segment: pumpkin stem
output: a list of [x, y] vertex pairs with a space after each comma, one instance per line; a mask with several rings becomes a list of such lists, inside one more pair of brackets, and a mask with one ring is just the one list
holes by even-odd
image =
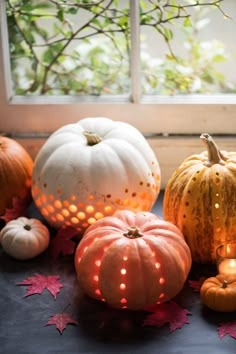
[[221, 288], [225, 289], [226, 288], [228, 287], [228, 283], [225, 279], [220, 287]]
[[95, 133], [88, 131], [84, 131], [83, 133], [87, 140], [88, 145], [91, 146], [95, 145], [102, 141], [101, 137], [100, 137]]
[[28, 231], [31, 230], [31, 226], [27, 224], [24, 226], [24, 229]]
[[225, 163], [226, 158], [224, 157], [218, 148], [212, 137], [207, 133], [203, 133], [200, 137], [205, 144], [208, 152], [208, 159], [205, 163], [205, 165], [209, 167], [213, 165], [214, 164], [219, 164], [224, 165]]
[[129, 227], [125, 233], [123, 235], [129, 238], [135, 238], [142, 237], [143, 235], [143, 234], [137, 226], [133, 226]]

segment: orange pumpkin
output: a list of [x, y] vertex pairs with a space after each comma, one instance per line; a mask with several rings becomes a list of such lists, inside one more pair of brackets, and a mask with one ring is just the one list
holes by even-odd
[[191, 257], [189, 248], [184, 240], [183, 236], [176, 226], [161, 219], [151, 213], [141, 212], [136, 214], [131, 211], [124, 210], [116, 212], [114, 216], [105, 217], [89, 227], [77, 248], [75, 255], [75, 267], [79, 283], [84, 292], [95, 299], [105, 301], [110, 305], [116, 308], [126, 308], [137, 310], [149, 305], [166, 301], [172, 298], [181, 291], [190, 269], [191, 263]]
[[183, 233], [191, 251], [193, 261], [201, 263], [210, 263], [215, 262], [217, 247], [228, 240], [236, 239], [235, 227], [236, 223], [236, 152], [230, 152], [220, 151], [212, 138], [209, 134], [202, 134], [201, 139], [206, 144], [207, 150], [199, 154], [193, 155], [184, 160], [183, 162], [170, 178], [165, 190], [163, 209], [165, 219], [175, 224]]
[[1, 188], [0, 207], [0, 215], [4, 214], [7, 208], [12, 208], [12, 201], [14, 197], [21, 198], [25, 200], [30, 197], [31, 179], [33, 167], [33, 162], [31, 158], [24, 148], [18, 143], [13, 139], [1, 136], [0, 139], [0, 184]]
[[211, 277], [205, 280], [201, 287], [200, 294], [202, 302], [211, 309], [222, 312], [227, 312], [236, 311], [236, 275], [219, 274], [214, 277]]

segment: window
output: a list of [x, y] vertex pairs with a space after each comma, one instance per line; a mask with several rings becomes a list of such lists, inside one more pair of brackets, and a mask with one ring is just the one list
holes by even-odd
[[[37, 88], [31, 88], [32, 95], [24, 95], [24, 87], [17, 90], [12, 83], [9, 49], [10, 32], [8, 28], [6, 16], [6, 5], [10, 3], [15, 5], [21, 3], [25, 4], [25, 9], [29, 8], [32, 3], [46, 4], [49, 0], [39, 1], [8, 0], [0, 2], [1, 30], [0, 74], [0, 103], [1, 107], [0, 120], [0, 130], [18, 139], [34, 156], [49, 134], [62, 125], [90, 116], [105, 116], [117, 120], [123, 120], [135, 126], [144, 133], [155, 151], [161, 166], [163, 187], [173, 171], [185, 157], [203, 149], [199, 137], [200, 133], [207, 132], [216, 136], [219, 146], [227, 150], [236, 150], [235, 136], [236, 132], [235, 116], [236, 110], [236, 101], [233, 89], [223, 93], [205, 94], [192, 90], [187, 85], [187, 93], [175, 92], [176, 88], [170, 87], [174, 94], [164, 89], [159, 90], [157, 82], [161, 76], [158, 72], [152, 78], [152, 71], [153, 60], [146, 61], [147, 67], [141, 62], [149, 50], [146, 46], [154, 50], [147, 55], [156, 55], [154, 51], [159, 51], [163, 42], [163, 35], [175, 48], [176, 38], [176, 30], [181, 31], [181, 24], [177, 20], [165, 27], [159, 28], [159, 36], [150, 33], [157, 29], [148, 25], [158, 16], [158, 10], [150, 11], [153, 6], [167, 6], [174, 5], [177, 9], [180, 4], [188, 6], [188, 11], [193, 11], [190, 5], [203, 4], [216, 4], [210, 8], [217, 16], [217, 25], [220, 21], [222, 27], [227, 22], [226, 34], [234, 33], [235, 21], [228, 19], [224, 21], [224, 14], [228, 13], [232, 17], [235, 13], [232, 9], [234, 0], [212, 0], [208, 2], [199, 0], [127, 1], [85, 1], [74, 0], [72, 4], [101, 3], [119, 6], [119, 10], [127, 13], [127, 21], [123, 24], [130, 27], [130, 37], [127, 41], [130, 45], [130, 56], [126, 57], [125, 65], [130, 61], [130, 67], [125, 67], [119, 78], [122, 83], [113, 93], [110, 86], [106, 92], [102, 91], [96, 92], [96, 86], [92, 94], [78, 95], [74, 93], [67, 95], [61, 90], [54, 90], [53, 94], [39, 96]], [[162, 82], [166, 83], [168, 73], [170, 73], [169, 83], [178, 82], [175, 72], [177, 65], [172, 65], [170, 56]], [[52, 46], [45, 55], [44, 60], [49, 60], [53, 49]], [[52, 0], [54, 4], [64, 4], [65, 0]], [[177, 16], [179, 12], [169, 11], [168, 16]], [[80, 90], [80, 83], [78, 79], [75, 83], [75, 89]], [[160, 66], [163, 75], [163, 65], [154, 61], [155, 66]], [[231, 33], [227, 27], [231, 20]], [[185, 65], [178, 72], [185, 71]], [[102, 20], [109, 16], [108, 11]], [[123, 48], [117, 48], [124, 54]], [[217, 77], [214, 71], [211, 77]], [[70, 15], [75, 15], [75, 8]], [[188, 16], [185, 24], [187, 29]], [[222, 6], [222, 11], [216, 6]], [[205, 48], [205, 52], [212, 49]], [[168, 64], [173, 66], [170, 70]], [[40, 93], [45, 93], [42, 88]]]

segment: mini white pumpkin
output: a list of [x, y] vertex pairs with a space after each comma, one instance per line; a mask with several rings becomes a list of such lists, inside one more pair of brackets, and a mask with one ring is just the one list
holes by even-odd
[[46, 250], [49, 245], [50, 237], [49, 231], [47, 227], [39, 220], [33, 218], [29, 219], [25, 217], [18, 217], [20, 218], [11, 221], [6, 224], [1, 231], [0, 236], [0, 243], [4, 251], [9, 255], [19, 260], [25, 260], [30, 259], [35, 257], [41, 253]]
[[113, 215], [115, 211], [127, 209], [135, 212], [144, 211], [150, 211], [160, 191], [160, 168], [154, 152], [141, 132], [132, 125], [119, 121], [114, 121], [108, 118], [98, 117], [84, 118], [78, 122], [63, 126], [51, 135], [38, 153], [34, 164], [32, 186], [32, 193], [35, 203], [48, 223], [54, 227], [71, 226], [78, 230], [78, 234], [83, 233], [87, 227], [105, 216]]

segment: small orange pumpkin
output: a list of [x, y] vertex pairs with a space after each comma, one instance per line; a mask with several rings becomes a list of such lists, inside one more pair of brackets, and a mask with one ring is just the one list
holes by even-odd
[[214, 277], [210, 277], [204, 281], [201, 287], [200, 294], [201, 299], [204, 304], [210, 308], [216, 311], [225, 312], [231, 312], [236, 311], [236, 275], [219, 274]]
[[128, 308], [134, 310], [142, 309], [146, 306], [156, 303], [160, 303], [171, 299], [181, 291], [190, 269], [191, 263], [191, 257], [189, 248], [184, 240], [183, 235], [176, 226], [161, 219], [151, 213], [143, 212], [135, 214], [129, 210], [117, 211], [114, 216], [102, 218], [88, 228], [77, 248], [75, 256], [75, 267], [79, 283], [84, 292], [95, 299], [105, 301], [110, 305], [116, 308]]
[[200, 137], [207, 147], [207, 151], [186, 158], [180, 166], [170, 178], [165, 190], [163, 207], [164, 219], [173, 223], [181, 230], [190, 248], [192, 256], [192, 260], [199, 263], [214, 263], [216, 258], [216, 249], [220, 244], [224, 243], [228, 240], [236, 239], [235, 227], [236, 223], [236, 152], [232, 152], [220, 151], [212, 138], [209, 134], [205, 133]]
[[31, 179], [33, 167], [33, 162], [30, 156], [22, 146], [13, 139], [1, 136], [0, 139], [0, 186], [1, 190], [0, 205], [0, 215], [4, 214], [7, 208], [12, 208], [12, 201], [14, 197], [22, 198], [26, 200], [30, 197], [31, 187]]

